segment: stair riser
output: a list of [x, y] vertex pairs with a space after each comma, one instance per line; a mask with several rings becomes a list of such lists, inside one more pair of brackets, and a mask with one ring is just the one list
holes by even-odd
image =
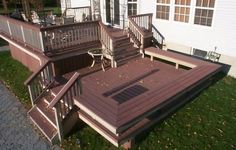
[[129, 43], [130, 42], [130, 38], [127, 37], [127, 38], [119, 40], [114, 41], [113, 45], [114, 43], [114, 46], [123, 44], [124, 43]]
[[117, 48], [114, 49], [114, 52], [117, 53], [122, 52], [120, 51], [125, 51], [125, 50], [133, 48], [133, 45], [131, 44]]
[[114, 59], [117, 60], [124, 58], [131, 57], [131, 56], [139, 54], [139, 52], [135, 51], [131, 51], [133, 52], [128, 52], [122, 55], [123, 54], [115, 56]]
[[114, 54], [117, 55], [124, 55], [128, 53], [137, 52], [139, 52], [139, 49], [134, 47], [128, 47], [128, 48], [117, 51], [114, 51]]
[[116, 61], [117, 67], [119, 67], [119, 66], [124, 64], [132, 59], [136, 58], [142, 55], [140, 54], [136, 54], [138, 55], [131, 56], [124, 59], [122, 59], [118, 61]]
[[117, 45], [114, 46], [114, 50], [115, 49], [123, 47], [130, 45], [133, 46], [133, 43], [129, 42], [124, 42], [124, 43]]

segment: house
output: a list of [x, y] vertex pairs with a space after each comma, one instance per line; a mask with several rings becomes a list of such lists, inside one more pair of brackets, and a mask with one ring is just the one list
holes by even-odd
[[[232, 0], [147, 0], [149, 1], [141, 0], [100, 0], [101, 16], [104, 23], [111, 23], [117, 27], [123, 28], [127, 22], [128, 15], [132, 15], [149, 13], [153, 13], [153, 24], [165, 38], [165, 48], [188, 54], [193, 54], [193, 49], [198, 49], [209, 52], [210, 51], [215, 51], [221, 55], [219, 61], [230, 66], [229, 75], [236, 77], [236, 52], [235, 54], [236, 45], [234, 41], [236, 38], [236, 28], [234, 16], [236, 15], [236, 3]], [[68, 0], [72, 4], [71, 7], [80, 7], [81, 2], [85, 5], [90, 6], [90, 0]]]
[[[136, 136], [174, 112], [190, 100], [205, 88], [210, 85], [215, 74], [222, 70], [222, 66], [214, 59], [204, 60], [180, 54], [171, 51], [161, 50], [165, 45], [163, 36], [154, 25], [155, 19], [153, 13], [139, 14], [139, 3], [133, 1], [128, 3], [128, 12], [123, 15], [122, 14], [126, 7], [126, 3], [120, 4], [116, 2], [119, 7], [114, 7], [101, 1], [92, 1], [92, 7], [76, 5], [75, 10], [84, 10], [83, 16], [83, 20], [76, 16], [75, 22], [65, 22], [70, 17], [66, 16], [57, 19], [60, 20], [55, 24], [48, 23], [43, 21], [39, 24], [14, 19], [7, 16], [0, 16], [0, 37], [9, 42], [12, 57], [16, 59], [30, 69], [34, 73], [24, 82], [28, 88], [32, 105], [28, 113], [30, 118], [39, 129], [50, 142], [62, 141], [65, 135], [70, 132], [73, 127], [78, 121], [82, 121], [91, 127], [115, 146], [122, 146], [129, 149], [133, 143]], [[66, 6], [63, 13], [65, 15], [73, 9]], [[86, 15], [88, 7], [91, 11]], [[213, 50], [212, 54], [216, 54]]]

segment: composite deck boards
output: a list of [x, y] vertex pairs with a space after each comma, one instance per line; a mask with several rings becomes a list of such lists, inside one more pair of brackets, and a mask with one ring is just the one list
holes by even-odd
[[82, 77], [83, 92], [81, 96], [76, 98], [78, 102], [106, 122], [117, 129], [117, 131], [122, 128], [129, 128], [130, 124], [135, 124], [155, 111], [158, 106], [181, 93], [189, 90], [192, 86], [205, 78], [207, 78], [216, 72], [221, 68], [220, 65], [201, 60], [187, 56], [167, 51], [163, 51], [153, 48], [146, 49], [152, 52], [152, 51], [161, 55], [185, 62], [192, 64], [197, 67], [187, 70], [181, 68], [177, 69], [173, 66], [160, 61], [152, 61], [148, 58], [143, 58], [145, 59], [138, 58], [124, 65], [117, 68], [110, 68], [105, 72], [99, 71], [95, 73]]
[[[119, 104], [113, 97], [126, 89], [131, 87], [135, 85], [140, 85], [146, 89], [150, 91], [158, 86], [162, 86], [172, 79], [185, 72], [187, 70], [180, 69], [176, 71], [175, 67], [161, 62], [151, 62], [148, 58], [142, 59], [140, 58], [118, 68], [114, 68], [109, 70], [105, 72], [99, 71], [93, 74], [86, 76], [82, 78], [83, 94], [79, 97], [77, 99], [81, 104], [97, 114], [100, 117], [112, 125], [116, 127], [117, 123], [116, 119], [118, 114], [118, 105], [121, 105], [122, 103]], [[131, 93], [129, 96], [135, 95], [138, 97], [146, 93], [145, 92], [141, 94]], [[109, 93], [107, 97], [103, 95]], [[129, 101], [133, 99], [127, 100]]]

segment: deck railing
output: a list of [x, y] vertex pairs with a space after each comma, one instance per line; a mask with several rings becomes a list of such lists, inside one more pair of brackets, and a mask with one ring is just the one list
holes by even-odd
[[69, 50], [69, 48], [77, 45], [92, 42], [99, 41], [100, 37], [100, 29], [98, 21], [94, 21], [77, 23], [66, 25], [55, 26], [47, 27], [41, 27], [38, 25], [25, 22], [18, 20], [5, 16], [0, 15], [0, 34], [3, 34], [8, 37], [23, 45], [38, 51], [42, 53], [55, 53], [60, 50], [64, 51]]
[[153, 35], [152, 32], [152, 14], [141, 14], [143, 15], [129, 16], [128, 21], [129, 21], [128, 25], [128, 29], [130, 36], [130, 37], [139, 47], [139, 44], [141, 49], [142, 49], [146, 47], [147, 43]]
[[62, 51], [68, 50], [65, 48], [69, 48], [77, 45], [91, 42], [95, 41], [99, 41], [99, 34], [100, 34], [98, 22], [96, 21], [92, 21], [90, 22], [85, 22], [72, 24], [68, 25], [56, 26], [41, 28], [45, 48], [45, 52], [51, 52], [51, 53], [55, 52], [59, 50], [64, 50]]
[[14, 19], [13, 19], [9, 17], [0, 15], [0, 32], [4, 34], [10, 38], [15, 40], [18, 42], [19, 42], [25, 46], [29, 46], [30, 47], [34, 50], [40, 51], [44, 51], [44, 48], [41, 34], [40, 27], [39, 25], [32, 24]]
[[62, 123], [62, 122], [65, 118], [71, 111], [74, 107], [74, 97], [80, 95], [82, 91], [80, 80], [80, 77], [78, 72], [76, 72], [66, 84], [56, 96], [49, 105], [48, 107], [54, 108], [55, 112], [56, 121], [58, 129], [59, 137], [60, 141], [63, 136]]
[[111, 59], [113, 59], [112, 56], [113, 58], [114, 47], [113, 42], [114, 40], [112, 36], [109, 31], [108, 31], [106, 26], [100, 21], [99, 23], [101, 32], [100, 38], [101, 44], [102, 42], [103, 47], [105, 50], [105, 52], [104, 52], [106, 56], [107, 57]]
[[53, 67], [51, 61], [48, 61], [43, 65], [34, 73], [25, 81], [25, 85], [27, 85], [29, 91], [32, 104], [33, 106], [36, 100], [37, 101], [50, 86], [53, 82], [54, 81], [53, 72]]
[[151, 13], [149, 14], [144, 14], [129, 16], [129, 19], [132, 19], [141, 29], [145, 31], [145, 30], [150, 31], [152, 30], [152, 18], [153, 14]]
[[165, 37], [157, 30], [155, 26], [152, 25], [153, 38], [155, 39], [152, 39], [156, 41], [153, 41], [158, 43], [158, 46], [161, 50], [162, 48], [164, 43]]

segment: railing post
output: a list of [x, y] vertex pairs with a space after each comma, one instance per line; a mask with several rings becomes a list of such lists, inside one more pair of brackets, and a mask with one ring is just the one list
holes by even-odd
[[154, 15], [149, 15], [149, 22], [148, 20], [149, 24], [148, 30], [151, 31], [152, 29], [152, 16]]
[[12, 34], [9, 22], [7, 19], [7, 23], [9, 31], [10, 36], [12, 36]]
[[60, 102], [59, 102], [54, 106], [56, 107], [53, 107], [55, 112], [56, 124], [57, 125], [58, 137], [60, 142], [63, 140], [64, 136], [63, 135], [62, 122], [60, 121], [62, 121], [60, 116], [60, 112], [58, 111], [61, 109], [57, 107], [60, 107]]
[[41, 43], [40, 47], [41, 45], [41, 49], [44, 53], [45, 52], [45, 48], [44, 50], [45, 46], [44, 48], [43, 36], [41, 31], [39, 31], [40, 45]]
[[30, 84], [29, 86], [28, 84], [28, 90], [29, 92], [32, 105], [33, 107], [34, 105], [34, 101], [33, 94], [31, 88]]
[[24, 45], [26, 41], [25, 40], [24, 30], [22, 24], [21, 27], [20, 25], [21, 29], [23, 39]]

